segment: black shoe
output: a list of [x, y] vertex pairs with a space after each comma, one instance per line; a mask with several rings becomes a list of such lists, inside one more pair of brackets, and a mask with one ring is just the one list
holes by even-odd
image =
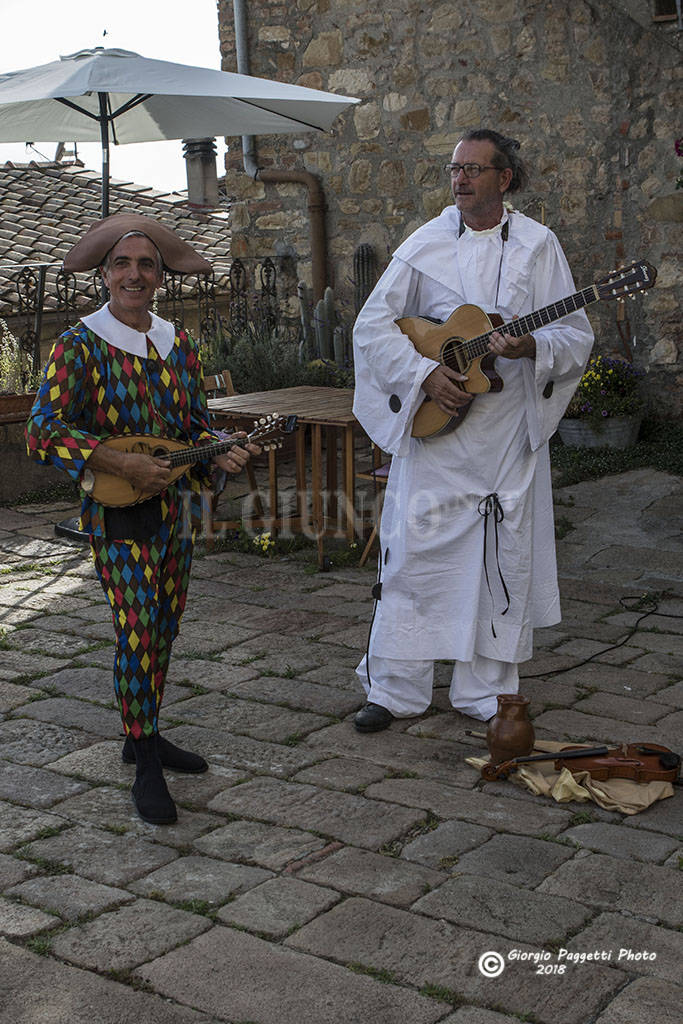
[[356, 715], [354, 719], [354, 724], [356, 729], [361, 732], [374, 732], [386, 729], [392, 723], [394, 716], [385, 708], [369, 701]]
[[[158, 734], [157, 739], [157, 748], [162, 766], [170, 770], [192, 774], [202, 773], [208, 771], [208, 762], [201, 756], [179, 748]], [[122, 751], [122, 761], [127, 764], [135, 764], [134, 742], [128, 734], [124, 743]]]
[[175, 804], [171, 797], [165, 782], [157, 746], [158, 736], [155, 734], [149, 737], [131, 742], [136, 762], [136, 778], [132, 788], [132, 799], [140, 816], [145, 822], [156, 825], [172, 824], [177, 821], [177, 812]]

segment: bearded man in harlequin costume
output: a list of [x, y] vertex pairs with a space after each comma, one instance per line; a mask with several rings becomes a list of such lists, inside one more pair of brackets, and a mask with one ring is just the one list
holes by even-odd
[[[145, 454], [115, 450], [100, 443], [115, 435], [145, 433], [196, 443], [215, 439], [208, 425], [199, 348], [189, 335], [151, 312], [155, 291], [162, 283], [164, 266], [178, 273], [207, 273], [211, 265], [170, 230], [142, 215], [117, 214], [96, 222], [65, 258], [65, 270], [78, 271], [100, 268], [110, 301], [65, 332], [53, 347], [26, 429], [29, 456], [56, 465], [81, 485], [85, 468], [119, 476], [154, 497], [128, 508], [104, 508], [84, 492], [80, 527], [89, 534], [96, 570], [112, 610], [115, 635], [114, 685], [126, 737], [122, 754], [124, 762], [137, 764], [132, 797], [141, 818], [153, 824], [174, 823], [178, 814], [163, 777], [163, 768], [194, 774], [208, 769], [204, 758], [175, 746], [159, 734], [158, 718], [172, 647], [185, 605], [196, 529], [201, 523], [201, 490], [209, 481], [209, 467], [202, 463], [171, 484], [169, 460]], [[227, 473], [239, 473], [257, 446], [236, 447], [214, 460]]]
[[[379, 448], [393, 454], [381, 522], [381, 588], [367, 656], [356, 669], [369, 701], [354, 718], [358, 731], [371, 732], [387, 728], [394, 719], [422, 714], [431, 704], [434, 659], [454, 661], [449, 697], [454, 709], [484, 722], [497, 712], [497, 695], [518, 692], [518, 663], [532, 657], [533, 628], [558, 623], [560, 614], [556, 569], [548, 443], [583, 372], [594, 339], [585, 313], [579, 311], [520, 336], [493, 331], [487, 344], [504, 389], [472, 396], [463, 387], [466, 375], [421, 354], [394, 321], [407, 315], [444, 321], [462, 304], [472, 304], [509, 322], [563, 299], [575, 291], [567, 261], [553, 232], [504, 204], [503, 197], [523, 187], [527, 178], [517, 142], [485, 127], [463, 135], [446, 167], [455, 203], [404, 241], [359, 315], [354, 330], [356, 382], [354, 414]], [[432, 401], [447, 419], [462, 417], [457, 430], [426, 438], [411, 437], [414, 415], [424, 401]]]

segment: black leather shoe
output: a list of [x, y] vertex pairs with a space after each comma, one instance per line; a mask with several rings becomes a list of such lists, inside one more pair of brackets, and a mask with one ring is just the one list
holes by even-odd
[[361, 732], [372, 732], [384, 730], [390, 725], [394, 717], [387, 709], [373, 702], [368, 702], [356, 715], [354, 719], [354, 724], [356, 729]]
[[[202, 773], [208, 771], [208, 762], [201, 756], [177, 747], [157, 733], [157, 748], [160, 760], [163, 767], [173, 771], [191, 774]], [[135, 764], [134, 742], [127, 736], [122, 749], [122, 761], [127, 764]]]

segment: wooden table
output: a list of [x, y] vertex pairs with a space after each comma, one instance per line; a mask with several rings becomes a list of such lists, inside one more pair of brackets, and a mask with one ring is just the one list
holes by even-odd
[[[233, 424], [242, 429], [249, 428], [257, 417], [275, 413], [284, 416], [296, 415], [298, 426], [296, 433], [296, 516], [285, 520], [278, 516], [278, 493], [276, 452], [269, 452], [270, 516], [262, 521], [274, 533], [286, 526], [296, 532], [309, 533], [318, 542], [318, 564], [323, 565], [323, 538], [330, 535], [345, 536], [349, 543], [353, 541], [356, 527], [355, 501], [354, 431], [357, 422], [352, 412], [353, 390], [327, 387], [301, 386], [290, 388], [210, 399], [208, 405], [219, 426]], [[306, 473], [306, 432], [311, 431], [311, 516], [308, 512]], [[341, 440], [342, 486], [338, 492], [337, 461], [339, 440]], [[326, 442], [326, 496], [323, 492], [323, 430]]]

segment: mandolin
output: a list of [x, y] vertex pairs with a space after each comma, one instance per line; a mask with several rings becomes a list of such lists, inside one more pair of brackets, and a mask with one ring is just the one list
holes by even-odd
[[[487, 314], [478, 306], [467, 304], [460, 306], [442, 323], [425, 317], [409, 316], [394, 321], [422, 356], [432, 359], [468, 376], [468, 380], [458, 385], [471, 394], [502, 391], [503, 381], [494, 369], [495, 355], [488, 350], [490, 335], [497, 330], [516, 338], [556, 321], [598, 300], [622, 299], [654, 286], [657, 270], [645, 261], [639, 261], [615, 271], [581, 291], [505, 324], [498, 314]], [[421, 438], [433, 437], [453, 431], [463, 422], [472, 403], [462, 406], [455, 418], [444, 412], [427, 396], [413, 419], [412, 435]]]
[[[245, 437], [193, 445], [184, 441], [148, 434], [123, 434], [104, 439], [101, 443], [108, 447], [120, 451], [146, 454], [150, 456], [167, 459], [170, 463], [171, 474], [169, 484], [183, 476], [191, 466], [199, 462], [210, 461], [217, 456], [229, 452], [234, 446], [243, 446], [250, 442], [260, 445], [267, 451], [282, 446], [282, 434], [289, 434], [296, 429], [297, 417], [270, 414], [254, 422], [254, 429]], [[124, 478], [108, 473], [86, 467], [81, 475], [81, 486], [83, 491], [105, 507], [116, 508], [132, 506], [153, 497], [157, 491], [142, 491], [134, 487]]]

